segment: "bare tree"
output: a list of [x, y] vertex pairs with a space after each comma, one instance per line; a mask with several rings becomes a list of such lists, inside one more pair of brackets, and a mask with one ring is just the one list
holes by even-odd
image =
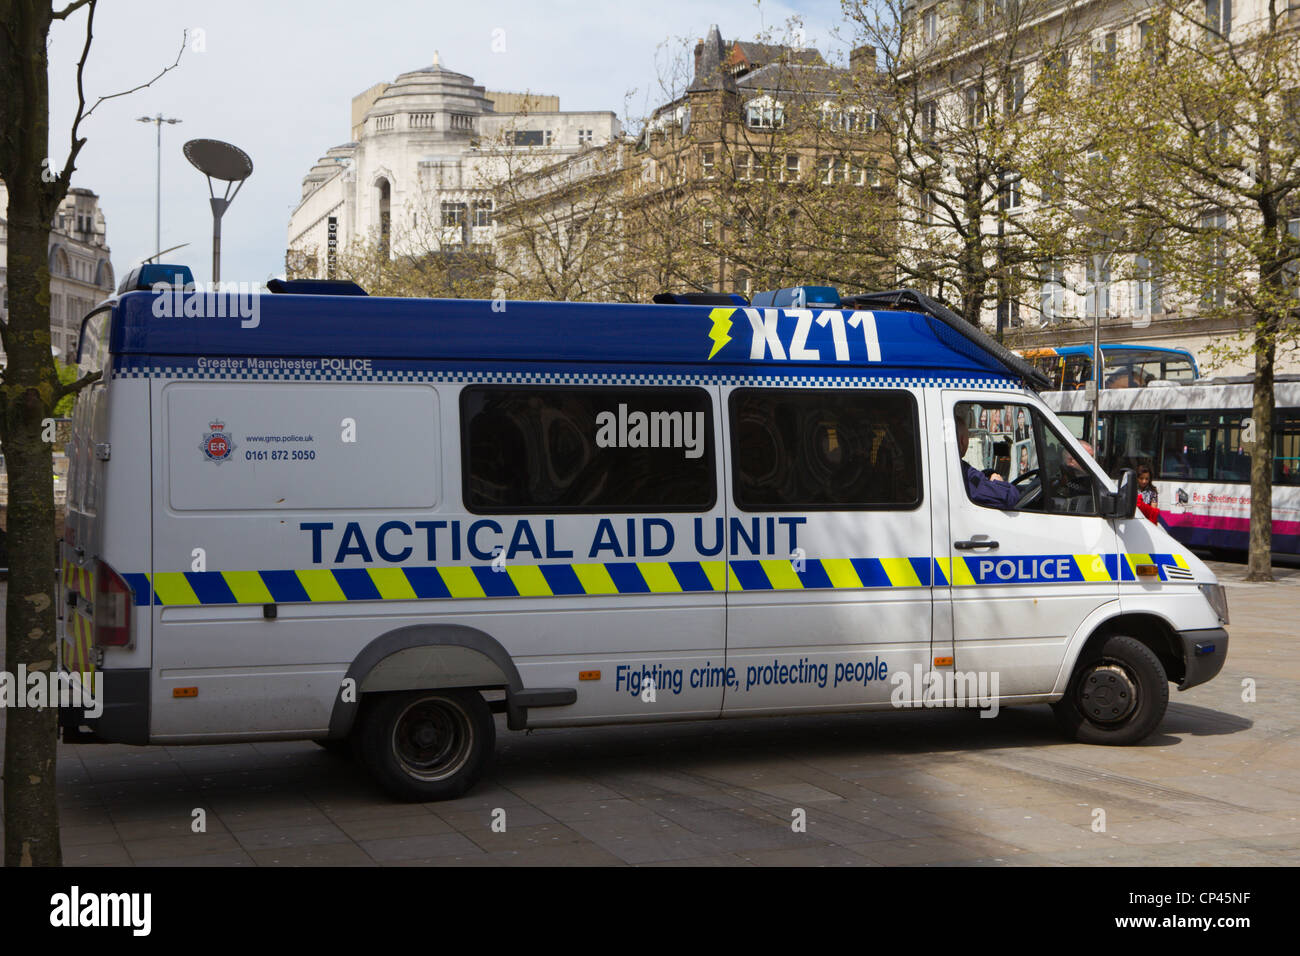
[[[53, 217], [69, 188], [79, 154], [87, 141], [81, 127], [101, 102], [145, 88], [179, 63], [180, 56], [153, 78], [130, 89], [88, 102], [83, 80], [92, 41], [97, 0], [76, 0], [56, 9], [47, 0], [5, 0], [0, 3], [0, 75], [6, 79], [0, 94], [0, 175], [8, 189], [8, 232], [9, 320], [0, 329], [8, 363], [0, 383], [0, 435], [9, 476], [8, 545], [10, 558], [9, 593], [6, 609], [6, 667], [25, 666], [29, 674], [52, 672], [58, 659], [55, 625], [53, 555], [55, 522], [52, 480], [52, 445], [42, 440], [43, 426], [60, 399], [92, 383], [98, 374], [67, 384], [60, 382], [50, 350], [50, 279], [48, 267], [49, 236]], [[61, 865], [55, 784], [57, 707], [12, 709], [7, 717], [4, 775], [5, 865]], [[50, 26], [85, 10], [85, 37], [76, 71], [77, 107], [70, 130], [67, 156], [60, 168], [49, 160], [48, 50]]]

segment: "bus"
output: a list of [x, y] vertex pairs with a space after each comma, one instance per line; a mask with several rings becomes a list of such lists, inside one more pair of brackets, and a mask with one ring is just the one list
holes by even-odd
[[[1154, 381], [1192, 382], [1199, 377], [1199, 369], [1193, 355], [1188, 350], [1125, 344], [1107, 344], [1101, 346], [1103, 361], [1102, 388], [1144, 387]], [[1021, 350], [1017, 353], [1052, 380], [1054, 390], [1082, 389], [1093, 377], [1093, 352], [1091, 344]]]
[[[1248, 550], [1250, 519], [1250, 442], [1253, 387], [1249, 376], [1230, 376], [1185, 384], [1163, 383], [1149, 388], [1106, 390], [1100, 396], [1101, 421], [1096, 459], [1111, 476], [1125, 468], [1150, 467], [1159, 498], [1160, 522], [1175, 538], [1189, 547], [1228, 551]], [[1273, 424], [1273, 552], [1300, 554], [1300, 375], [1281, 375], [1276, 380], [1276, 408]], [[1087, 434], [1091, 426], [1091, 405], [1082, 391], [1059, 391], [1041, 396], [1078, 438]]]

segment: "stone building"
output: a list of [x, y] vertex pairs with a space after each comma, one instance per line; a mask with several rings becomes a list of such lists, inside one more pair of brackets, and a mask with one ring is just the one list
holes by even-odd
[[[112, 294], [116, 286], [106, 235], [106, 223], [96, 193], [84, 188], [71, 188], [61, 204], [52, 223], [49, 250], [49, 267], [51, 279], [51, 344], [59, 361], [71, 361], [75, 356], [81, 321], [93, 306]], [[7, 321], [9, 309], [7, 271], [7, 222], [1, 217], [9, 204], [5, 184], [0, 181], [0, 320]], [[0, 365], [5, 361], [0, 351]]]
[[303, 179], [301, 198], [289, 221], [286, 268], [289, 274], [329, 278], [335, 255], [357, 241], [375, 241], [395, 254], [444, 251], [489, 252], [493, 241], [493, 187], [511, 174], [553, 163], [590, 147], [603, 145], [620, 136], [621, 126], [613, 111], [561, 111], [558, 97], [489, 91], [468, 76], [444, 68], [436, 58], [431, 66], [401, 74], [393, 83], [379, 83], [352, 99], [351, 141], [328, 149]]
[[[889, 201], [889, 177], [866, 90], [875, 82], [875, 52], [867, 46], [853, 51], [848, 69], [829, 65], [818, 50], [779, 44], [724, 40], [716, 24], [696, 43], [691, 73], [678, 84], [680, 92], [651, 113], [637, 137], [549, 166], [499, 192], [501, 264], [525, 285], [587, 290], [606, 298], [646, 301], [657, 292], [694, 290], [752, 292], [758, 289], [830, 281], [858, 290], [885, 282], [892, 247], [887, 235], [873, 233], [869, 210]], [[584, 275], [559, 276], [567, 268]]]

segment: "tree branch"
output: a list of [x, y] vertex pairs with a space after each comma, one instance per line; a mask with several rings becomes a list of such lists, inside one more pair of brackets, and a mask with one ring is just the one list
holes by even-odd
[[65, 191], [70, 185], [76, 159], [87, 140], [78, 136], [81, 123], [92, 115], [99, 105], [109, 100], [125, 96], [149, 87], [178, 66], [183, 55], [187, 39], [184, 34], [175, 60], [151, 79], [126, 90], [102, 96], [87, 110], [84, 86], [84, 71], [93, 38], [93, 22], [98, 0], [80, 0], [68, 8], [69, 12], [84, 1], [89, 7], [86, 29], [86, 37], [82, 53], [77, 65], [76, 76], [78, 107], [70, 132], [70, 150], [59, 179]]

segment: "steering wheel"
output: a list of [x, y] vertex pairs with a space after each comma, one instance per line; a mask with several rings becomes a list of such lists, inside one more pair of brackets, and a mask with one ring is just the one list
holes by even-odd
[[1042, 493], [1042, 483], [1040, 477], [1040, 469], [1035, 468], [1024, 472], [1011, 482], [1012, 486], [1017, 488], [1020, 495], [1016, 508], [1022, 508], [1034, 503]]

